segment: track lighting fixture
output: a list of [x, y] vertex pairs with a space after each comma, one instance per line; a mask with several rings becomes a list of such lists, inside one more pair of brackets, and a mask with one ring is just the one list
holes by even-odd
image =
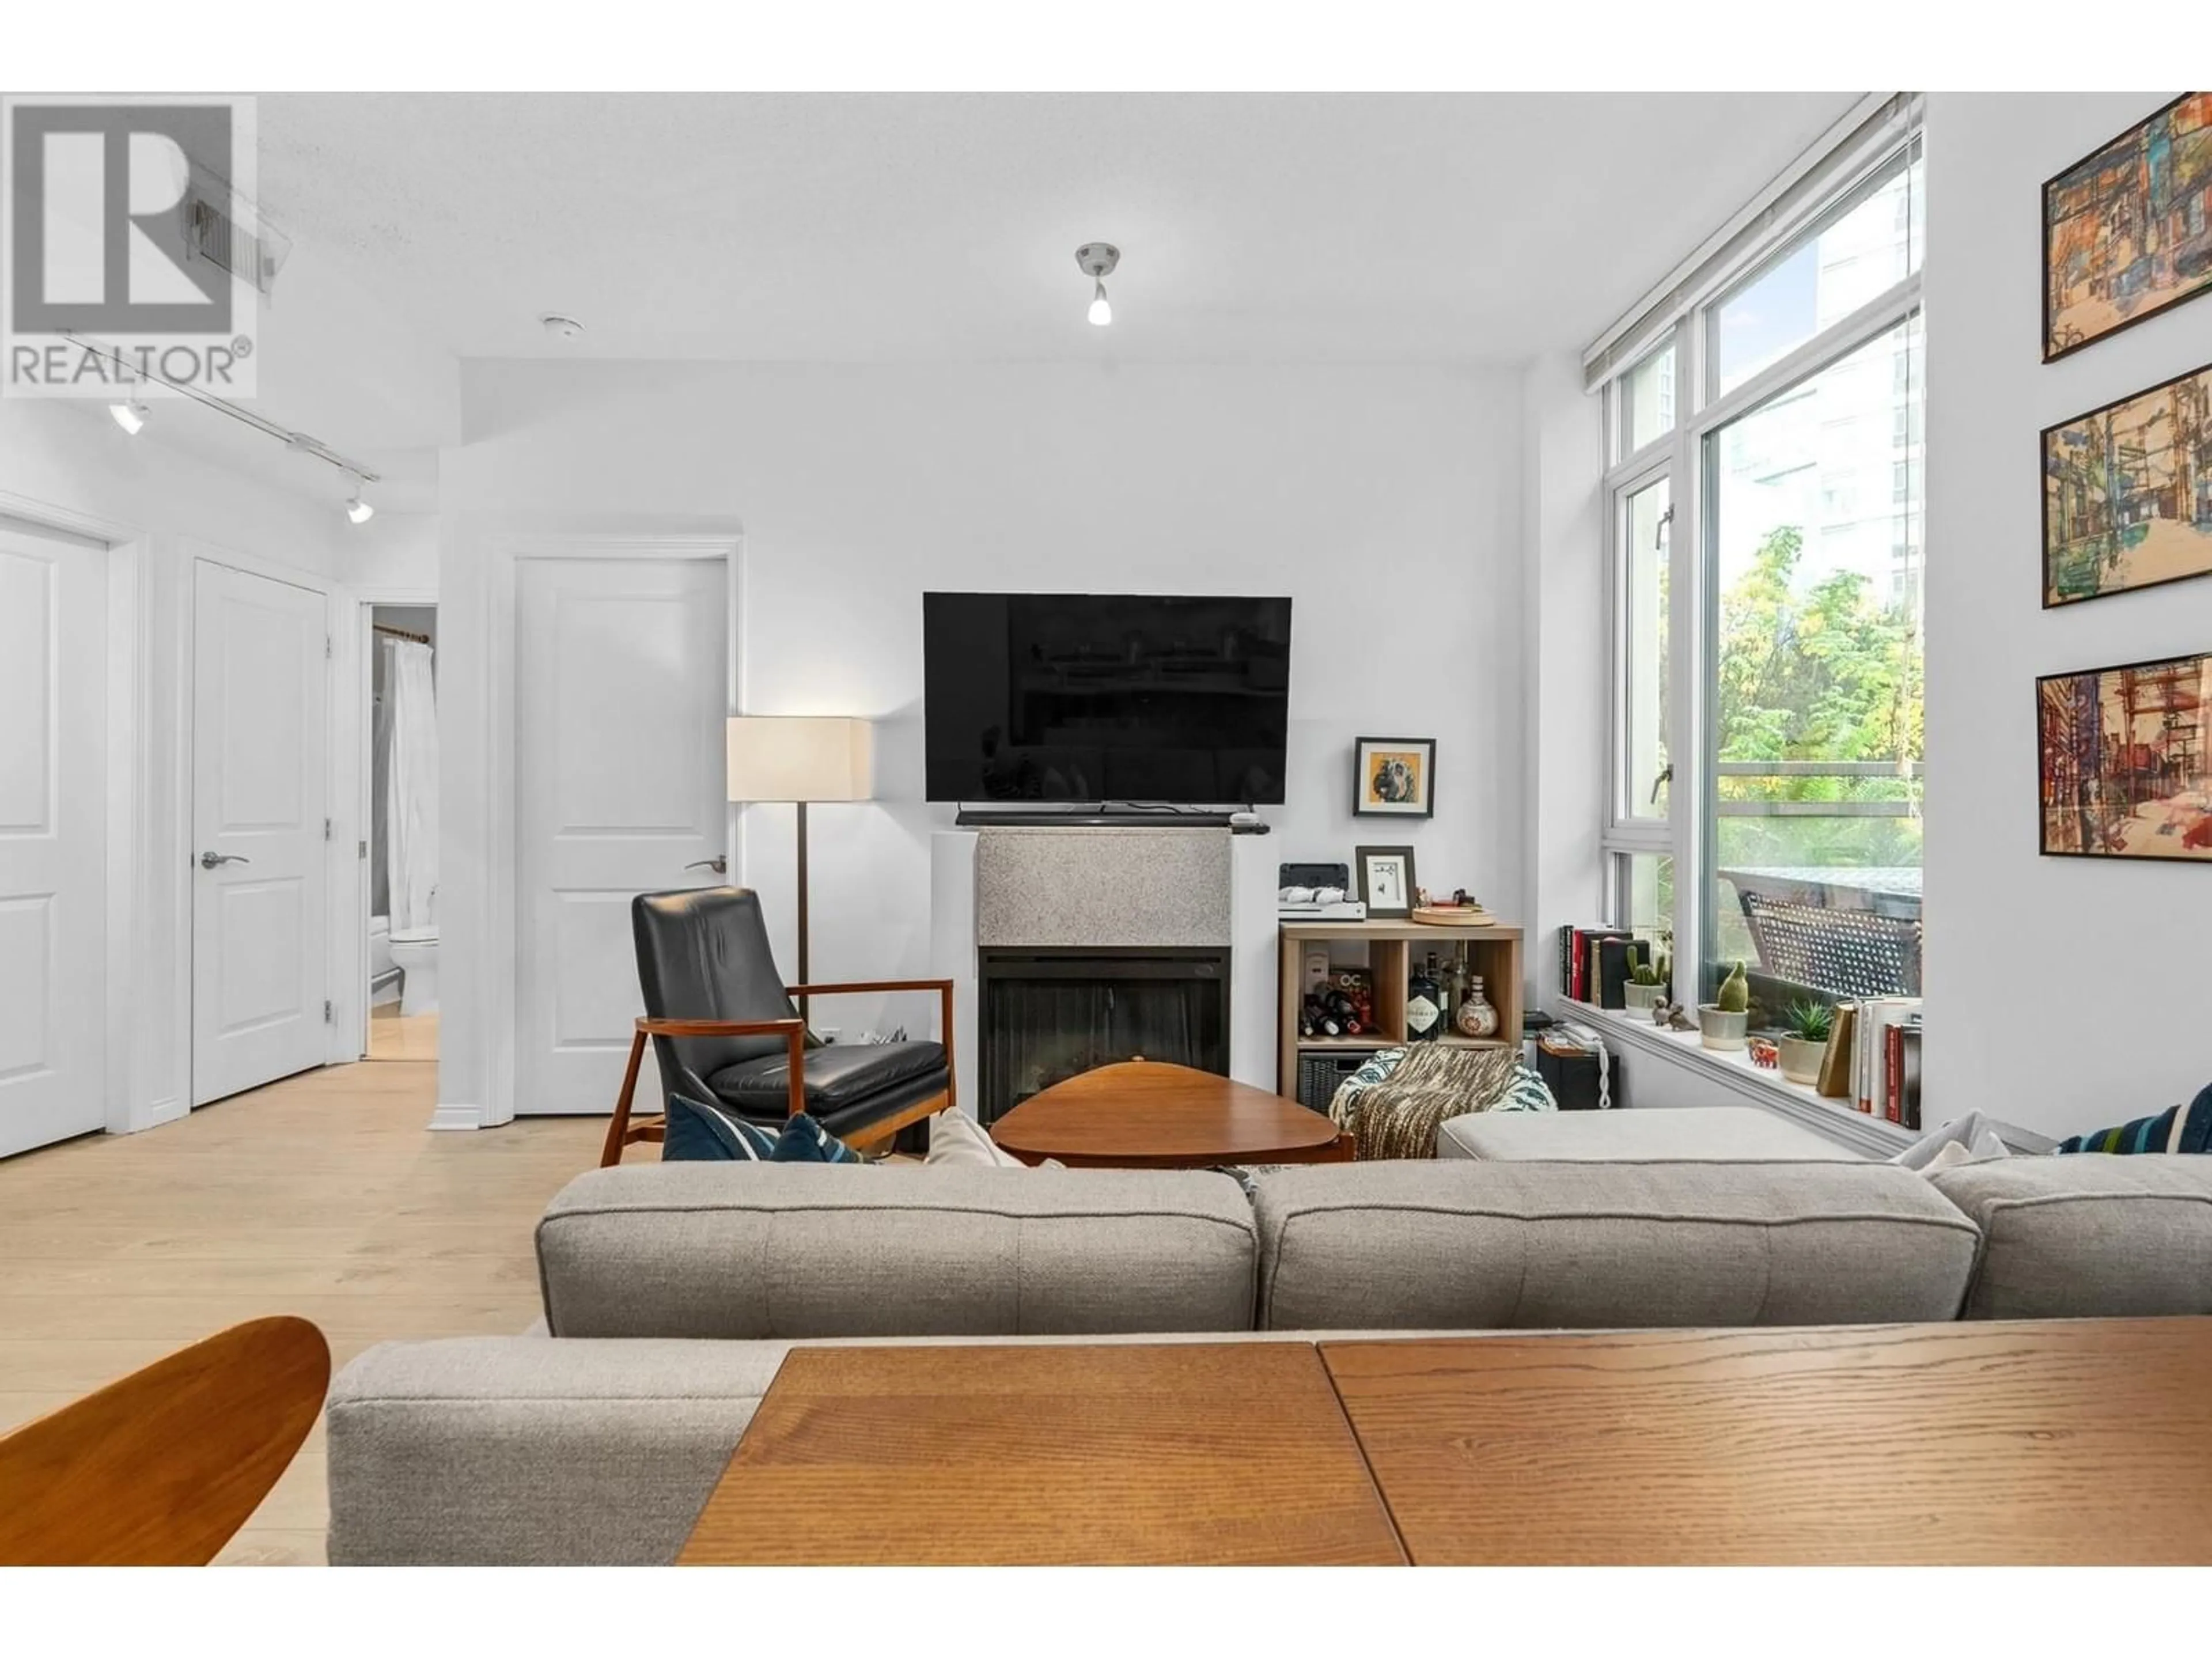
[[1075, 252], [1079, 269], [1094, 279], [1094, 295], [1087, 311], [1087, 319], [1095, 325], [1106, 326], [1112, 322], [1112, 310], [1102, 278], [1115, 270], [1121, 252], [1111, 243], [1095, 242], [1084, 244]]
[[148, 406], [143, 400], [134, 398], [126, 401], [109, 404], [107, 411], [121, 429], [128, 434], [135, 436], [144, 428], [150, 412]]
[[361, 481], [356, 477], [354, 492], [345, 505], [345, 513], [349, 521], [356, 526], [365, 524], [373, 517], [375, 509], [364, 497]]

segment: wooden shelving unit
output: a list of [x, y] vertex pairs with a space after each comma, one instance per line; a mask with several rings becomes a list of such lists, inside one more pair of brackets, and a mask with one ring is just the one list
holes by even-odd
[[[1279, 927], [1278, 1092], [1293, 1098], [1297, 1096], [1298, 1054], [1302, 1052], [1360, 1053], [1398, 1046], [1406, 1041], [1405, 1005], [1413, 963], [1434, 950], [1442, 962], [1464, 951], [1471, 972], [1483, 978], [1486, 995], [1499, 1014], [1498, 1037], [1474, 1042], [1450, 1034], [1438, 1040], [1452, 1047], [1517, 1047], [1522, 1017], [1522, 928], [1501, 922], [1485, 927], [1456, 927], [1398, 921], [1352, 922], [1283, 921]], [[1366, 964], [1372, 975], [1377, 1031], [1356, 1037], [1300, 1037], [1297, 1030], [1304, 952], [1315, 945], [1364, 945]], [[1355, 952], [1332, 947], [1333, 959], [1349, 963]]]

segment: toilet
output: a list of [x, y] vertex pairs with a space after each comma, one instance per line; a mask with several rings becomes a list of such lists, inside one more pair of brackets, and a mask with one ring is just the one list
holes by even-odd
[[434, 923], [427, 927], [393, 929], [390, 935], [391, 960], [403, 971], [399, 1013], [404, 1018], [438, 1012], [437, 961], [439, 931]]

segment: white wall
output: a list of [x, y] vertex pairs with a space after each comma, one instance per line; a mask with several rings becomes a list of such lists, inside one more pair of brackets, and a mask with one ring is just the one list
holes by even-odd
[[2160, 106], [2166, 93], [1929, 96], [1929, 103], [1927, 641], [1927, 1089], [1946, 1114], [1977, 1107], [2027, 1128], [2061, 1136], [2160, 1109], [2212, 1082], [2200, 937], [2212, 915], [2212, 872], [2180, 865], [2039, 857], [2033, 681], [2038, 675], [2212, 649], [2212, 578], [2043, 611], [2040, 608], [2039, 434], [2042, 428], [2212, 360], [2212, 296], [2187, 304], [2049, 366], [2040, 363], [2040, 183]]
[[1598, 399], [1584, 391], [1579, 362], [1569, 354], [1533, 362], [1524, 376], [1524, 532], [1528, 564], [1528, 718], [1530, 722], [1523, 805], [1528, 848], [1526, 969], [1534, 1006], [1562, 995], [1552, 942], [1559, 927], [1601, 920], [1603, 876], [1601, 834], [1604, 805], [1606, 714], [1609, 683], [1602, 542], [1602, 434]]
[[[473, 540], [505, 522], [641, 530], [706, 520], [744, 526], [747, 544], [742, 626], [744, 705], [754, 713], [850, 712], [878, 720], [878, 803], [813, 812], [813, 956], [817, 978], [923, 973], [929, 954], [929, 836], [952, 812], [921, 800], [920, 594], [926, 589], [1287, 592], [1296, 599], [1288, 805], [1268, 811], [1277, 860], [1348, 859], [1356, 842], [1412, 842], [1425, 885], [1467, 885], [1503, 912], [1524, 892], [1521, 394], [1517, 374], [1434, 368], [1074, 366], [909, 368], [510, 362], [468, 364], [464, 386], [471, 443], [442, 458], [446, 869], [450, 887], [483, 877], [482, 802], [465, 799], [454, 781], [483, 775], [481, 624], [471, 582]], [[1350, 812], [1352, 743], [1361, 732], [1438, 738], [1437, 816], [1430, 823], [1356, 818]], [[791, 950], [790, 809], [749, 810], [744, 878], [762, 890], [786, 960]], [[465, 990], [447, 997], [441, 1100], [476, 1103], [486, 1076]], [[475, 904], [453, 893], [441, 922], [448, 988], [471, 973], [513, 970], [476, 959]]]
[[380, 512], [362, 526], [347, 526], [338, 574], [348, 586], [370, 596], [404, 592], [414, 598], [435, 596], [439, 577], [439, 520], [435, 514]]
[[[119, 955], [132, 1010], [131, 1052], [112, 1056], [137, 1127], [188, 1110], [190, 884], [181, 855], [191, 802], [185, 769], [190, 702], [183, 648], [194, 557], [243, 555], [313, 575], [336, 574], [346, 522], [319, 501], [270, 486], [148, 432], [129, 439], [95, 405], [0, 399], [0, 490], [9, 511], [38, 521], [42, 507], [98, 519], [118, 541], [146, 538], [137, 660], [129, 665], [134, 697], [147, 728], [147, 766], [135, 781], [134, 823], [141, 842], [134, 940]], [[278, 465], [297, 464], [270, 444]], [[168, 417], [176, 407], [164, 403], [156, 413]]]

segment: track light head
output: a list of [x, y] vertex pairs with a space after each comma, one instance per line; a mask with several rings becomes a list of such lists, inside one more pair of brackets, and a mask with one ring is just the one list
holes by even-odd
[[349, 521], [356, 526], [365, 524], [373, 517], [375, 509], [364, 497], [361, 485], [357, 480], [356, 489], [345, 506], [345, 514]]
[[120, 428], [128, 434], [135, 436], [142, 431], [151, 412], [144, 402], [134, 398], [124, 402], [110, 403], [107, 411]]

